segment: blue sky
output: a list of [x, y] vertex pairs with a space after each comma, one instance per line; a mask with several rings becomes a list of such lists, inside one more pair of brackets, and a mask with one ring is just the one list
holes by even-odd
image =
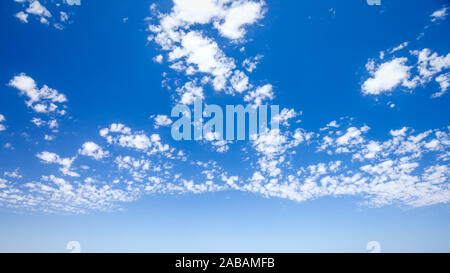
[[[447, 252], [450, 244], [449, 226], [450, 176], [449, 99], [450, 68], [449, 1], [381, 1], [381, 5], [368, 5], [366, 1], [259, 1], [255, 0], [137, 1], [109, 1], [10, 0], [1, 2], [0, 89], [0, 252], [66, 252], [67, 241], [79, 241], [84, 252], [367, 252], [366, 243], [377, 240], [385, 252]], [[202, 141], [174, 141], [171, 135], [171, 108], [180, 103], [190, 106], [197, 97], [207, 104], [280, 105], [280, 130], [272, 129], [246, 141], [224, 141], [211, 136]]]

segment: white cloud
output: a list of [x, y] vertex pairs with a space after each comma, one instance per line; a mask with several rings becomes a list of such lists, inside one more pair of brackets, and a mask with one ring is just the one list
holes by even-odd
[[[193, 77], [188, 80], [200, 82], [204, 85], [208, 83], [213, 85], [215, 91], [225, 91], [230, 94], [241, 93], [250, 88], [249, 79], [242, 71], [233, 71], [236, 67], [234, 58], [227, 57], [214, 39], [206, 36], [207, 31], [193, 30], [194, 25], [201, 24], [217, 28], [222, 36], [232, 39], [242, 39], [246, 33], [245, 26], [256, 23], [264, 14], [264, 1], [254, 1], [242, 0], [238, 1], [218, 0], [173, 0], [174, 5], [170, 13], [154, 15], [158, 18], [158, 24], [149, 26], [149, 30], [153, 33], [148, 40], [154, 41], [161, 46], [163, 50], [168, 51], [167, 59], [171, 68], [178, 72], [183, 72], [187, 75], [192, 76], [198, 75], [199, 79]], [[191, 101], [192, 93], [188, 93], [185, 98], [187, 102]], [[257, 64], [247, 62], [250, 70]], [[162, 62], [162, 56], [154, 58], [156, 62]], [[156, 7], [152, 4], [152, 11], [156, 13]], [[197, 93], [197, 97], [201, 96]]]
[[64, 4], [65, 3], [68, 5], [81, 5], [81, 0], [64, 0]]
[[435, 98], [440, 97], [445, 94], [447, 90], [450, 85], [450, 73], [446, 73], [438, 76], [435, 80], [439, 83], [441, 91], [437, 92], [432, 95], [432, 98]]
[[[377, 66], [374, 59], [369, 60], [366, 67], [372, 77], [365, 81], [361, 88], [364, 94], [377, 95], [384, 93], [391, 92], [398, 86], [402, 86], [408, 89], [413, 89], [420, 85], [422, 86], [431, 81], [435, 75], [449, 68], [450, 66], [450, 54], [439, 56], [436, 52], [432, 53], [431, 49], [425, 48], [421, 50], [414, 50], [410, 51], [411, 56], [417, 57], [417, 63], [410, 66], [406, 65], [408, 58], [404, 57], [394, 58], [393, 60], [385, 62]], [[448, 74], [439, 75], [435, 80], [441, 85], [441, 91], [432, 95], [432, 99], [442, 96], [446, 91], [446, 86], [448, 81], [446, 75]], [[389, 52], [394, 52], [408, 45], [406, 42]]]
[[444, 20], [448, 14], [447, 15], [447, 10], [450, 8], [444, 7], [438, 10], [437, 10], [430, 15], [432, 22], [435, 22], [439, 20]]
[[174, 0], [174, 5], [170, 14], [163, 15], [161, 19], [161, 25], [165, 30], [169, 32], [174, 29], [180, 27], [187, 27], [196, 24], [205, 24], [214, 23], [214, 27], [218, 29], [221, 35], [230, 39], [242, 39], [246, 32], [244, 26], [253, 24], [264, 16], [264, 1], [257, 2], [244, 0], [238, 1], [216, 0]]
[[168, 126], [172, 124], [172, 120], [166, 115], [157, 115], [154, 119], [155, 123], [154, 126], [155, 128], [164, 127]]
[[247, 58], [243, 61], [242, 66], [249, 72], [253, 72], [256, 68], [259, 63], [260, 59], [264, 58], [263, 57], [263, 55], [258, 55], [256, 56], [251, 58]]
[[17, 18], [24, 23], [28, 23], [28, 14], [27, 14], [22, 11], [21, 11], [15, 14], [16, 19]]
[[288, 120], [293, 118], [299, 115], [300, 114], [296, 113], [294, 109], [288, 109], [284, 108], [280, 113], [272, 118], [272, 120], [273, 120], [284, 125], [285, 126], [289, 126], [289, 124]]
[[[5, 126], [2, 124], [0, 124], [0, 132], [6, 130], [6, 126]], [[0, 122], [2, 122], [6, 121], [5, 117], [1, 114], [0, 115]]]
[[160, 54], [156, 56], [153, 58], [154, 61], [160, 64], [163, 62], [163, 56]]
[[67, 102], [67, 99], [65, 95], [58, 92], [57, 90], [50, 88], [46, 85], [39, 89], [38, 89], [34, 79], [28, 76], [24, 73], [19, 74], [21, 75], [16, 76], [9, 82], [9, 86], [13, 87], [19, 90], [21, 95], [24, 95], [28, 97], [28, 100], [26, 101], [26, 105], [31, 108], [38, 113], [49, 113], [53, 112], [63, 116], [67, 112], [64, 110], [59, 110], [58, 104], [61, 104]]
[[87, 142], [82, 145], [82, 149], [79, 150], [79, 154], [91, 157], [97, 160], [103, 159], [105, 157], [109, 156], [109, 152], [108, 151], [104, 151], [100, 146], [93, 142]]
[[44, 136], [44, 140], [49, 141], [51, 141], [55, 139], [55, 136], [45, 134]]
[[79, 174], [73, 171], [72, 168], [72, 164], [75, 159], [76, 158], [62, 158], [58, 155], [57, 154], [46, 151], [39, 153], [36, 156], [45, 163], [50, 164], [57, 164], [61, 166], [60, 171], [65, 175], [75, 177], [79, 177]]
[[181, 98], [180, 99], [180, 103], [188, 105], [193, 104], [196, 99], [203, 99], [204, 97], [203, 91], [203, 87], [199, 86], [197, 86], [195, 82], [187, 82], [183, 87], [179, 88], [177, 88], [177, 92], [178, 92]]
[[330, 122], [324, 127], [319, 129], [321, 130], [319, 131], [324, 131], [328, 130], [332, 128], [338, 128], [341, 126], [336, 122], [338, 121], [334, 120]]
[[105, 128], [101, 130], [100, 129], [100, 134], [102, 137], [106, 137], [109, 133], [116, 133], [127, 134], [131, 134], [131, 130], [130, 128], [125, 126], [124, 124], [114, 123], [115, 124], [111, 124], [109, 128]]
[[336, 143], [341, 146], [345, 145], [354, 144], [358, 144], [363, 142], [361, 135], [363, 131], [363, 129], [361, 129], [361, 130], [355, 127], [351, 127], [349, 128], [348, 128], [346, 133], [338, 138], [336, 139]]
[[439, 56], [436, 52], [431, 54], [431, 49], [426, 48], [419, 51], [417, 50], [410, 52], [414, 55], [418, 57], [418, 69], [419, 73], [422, 77], [421, 81], [424, 82], [428, 81], [437, 73], [441, 72], [441, 71], [450, 67], [450, 52], [445, 56]]
[[66, 22], [69, 18], [68, 14], [65, 12], [61, 11], [60, 14], [60, 21], [62, 22]]
[[369, 71], [372, 77], [365, 81], [362, 86], [362, 92], [365, 94], [374, 95], [378, 95], [385, 92], [389, 92], [393, 90], [396, 86], [402, 85], [406, 87], [409, 86], [408, 80], [410, 76], [410, 71], [412, 67], [406, 65], [408, 58], [396, 58], [391, 61], [386, 62], [380, 65], [380, 66]]
[[39, 16], [41, 16], [41, 18], [46, 17], [50, 17], [52, 16], [50, 12], [48, 11], [46, 7], [42, 6], [40, 2], [37, 0], [31, 0], [30, 3], [29, 7], [26, 10], [26, 12]]
[[50, 128], [48, 129], [53, 129], [53, 130], [59, 127], [58, 121], [54, 119], [48, 121], [44, 121], [43, 119], [35, 117], [31, 121], [35, 126], [39, 127], [43, 126], [47, 126]]
[[[408, 46], [409, 43], [407, 42], [405, 42], [396, 47], [390, 50], [389, 51], [390, 54], [394, 53], [403, 49]], [[382, 57], [381, 59], [383, 59]]]
[[272, 157], [279, 154], [283, 153], [286, 149], [287, 138], [283, 135], [279, 129], [273, 129], [266, 132], [261, 133], [255, 136], [252, 136], [253, 144], [256, 150], [261, 153], [267, 156]]
[[225, 86], [226, 79], [231, 75], [231, 71], [235, 68], [234, 62], [231, 58], [227, 58], [223, 52], [219, 48], [216, 42], [211, 39], [204, 37], [199, 31], [191, 31], [182, 37], [180, 47], [175, 47], [169, 54], [169, 61], [175, 61], [181, 58], [185, 58], [186, 65], [194, 65], [193, 69], [196, 71], [210, 74], [214, 76], [213, 85], [216, 90], [222, 90]]
[[241, 93], [245, 91], [249, 88], [249, 78], [243, 72], [236, 70], [235, 70], [233, 75], [230, 80], [230, 82], [235, 92]]
[[11, 178], [17, 179], [22, 178], [22, 176], [19, 172], [17, 168], [16, 170], [15, 170], [11, 172], [6, 171], [4, 172], [4, 176]]
[[157, 153], [162, 153], [166, 152], [170, 149], [169, 145], [161, 143], [161, 137], [157, 134], [152, 134], [149, 138], [145, 133], [141, 132], [132, 132], [129, 128], [122, 124], [112, 124], [109, 128], [105, 128], [100, 130], [100, 135], [106, 139], [109, 144], [115, 144], [123, 147], [135, 149], [139, 151], [145, 152], [149, 155]]
[[220, 32], [224, 37], [231, 39], [238, 39], [243, 38], [246, 33], [244, 26], [246, 25], [253, 24], [260, 19], [263, 18], [264, 12], [263, 6], [265, 5], [264, 1], [257, 2], [245, 1], [237, 1], [232, 3], [231, 7], [225, 10], [223, 20], [223, 22], [217, 21], [213, 24]]
[[[35, 17], [39, 22], [43, 24], [48, 25], [52, 24], [55, 28], [60, 30], [64, 29], [63, 23], [67, 23], [69, 18], [68, 13], [64, 11], [59, 11], [59, 15], [53, 18], [52, 14], [46, 6], [51, 4], [55, 5], [57, 9], [65, 8], [59, 2], [61, 1], [51, 1], [29, 0], [15, 0], [15, 2], [20, 3], [25, 10], [19, 12], [14, 15], [24, 23], [28, 23], [29, 17]], [[69, 5], [80, 5], [82, 1], [78, 0], [64, 0], [64, 4], [65, 3]]]
[[248, 93], [244, 98], [244, 100], [248, 102], [252, 102], [254, 105], [259, 106], [266, 100], [270, 100], [274, 99], [273, 86], [270, 84], [266, 84], [265, 86], [259, 87], [255, 90]]

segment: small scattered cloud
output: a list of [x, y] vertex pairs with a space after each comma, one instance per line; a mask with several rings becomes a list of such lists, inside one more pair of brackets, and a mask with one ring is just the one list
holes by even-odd
[[447, 7], [443, 7], [440, 9], [435, 11], [430, 15], [432, 23], [433, 22], [437, 22], [435, 21], [443, 20], [447, 17], [448, 13], [447, 12], [449, 8]]

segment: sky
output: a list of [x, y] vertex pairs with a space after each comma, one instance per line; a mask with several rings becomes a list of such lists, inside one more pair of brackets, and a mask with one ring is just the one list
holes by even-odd
[[[450, 69], [449, 1], [379, 1], [174, 0], [170, 1], [4, 0], [0, 6], [0, 252], [68, 252], [67, 243], [76, 242], [82, 252], [370, 252], [374, 243], [381, 252], [448, 252], [450, 245], [450, 142], [449, 105]], [[191, 109], [196, 98], [209, 105], [279, 106], [279, 128], [271, 128], [242, 140], [223, 140], [218, 134], [206, 134], [202, 140], [175, 140], [170, 133], [177, 118], [170, 115], [176, 105], [185, 105]]]

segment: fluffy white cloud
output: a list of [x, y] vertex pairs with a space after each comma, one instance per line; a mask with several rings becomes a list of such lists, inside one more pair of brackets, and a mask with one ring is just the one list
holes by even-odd
[[109, 144], [115, 144], [123, 147], [135, 149], [139, 151], [145, 152], [149, 155], [157, 153], [162, 153], [166, 152], [170, 149], [169, 145], [161, 143], [161, 137], [157, 134], [152, 134], [149, 138], [145, 133], [141, 132], [132, 132], [131, 129], [122, 124], [112, 124], [109, 128], [105, 128], [100, 130], [100, 135], [106, 139]]
[[104, 151], [100, 146], [93, 142], [87, 142], [83, 144], [81, 149], [79, 150], [79, 154], [91, 157], [97, 160], [103, 159], [105, 157], [109, 156], [109, 152], [108, 151]]
[[58, 155], [57, 154], [46, 151], [39, 153], [36, 156], [43, 162], [47, 164], [57, 164], [61, 166], [60, 171], [65, 175], [75, 177], [79, 177], [80, 175], [72, 170], [72, 164], [75, 159], [76, 158], [62, 158]]
[[[67, 11], [58, 11], [59, 16], [55, 16], [55, 18], [53, 18], [52, 14], [46, 6], [50, 7], [51, 3], [57, 7], [55, 9], [67, 8], [59, 3], [61, 1], [51, 1], [29, 0], [15, 0], [16, 3], [21, 3], [24, 10], [17, 13], [13, 15], [24, 23], [29, 23], [29, 17], [33, 17], [37, 19], [41, 23], [47, 25], [52, 24], [55, 28], [61, 30], [65, 28], [63, 24], [68, 22], [69, 17]], [[81, 4], [81, 0], [64, 0], [64, 3], [71, 6]]]
[[363, 94], [378, 95], [382, 93], [391, 91], [400, 84], [404, 86], [408, 86], [408, 80], [410, 76], [410, 71], [412, 67], [406, 65], [407, 58], [396, 58], [391, 61], [383, 63], [379, 67], [369, 70], [372, 77], [365, 81], [362, 86], [362, 90]]
[[246, 32], [244, 26], [253, 24], [263, 17], [264, 13], [264, 0], [259, 2], [244, 0], [239, 1], [219, 0], [173, 0], [174, 5], [170, 14], [162, 15], [161, 22], [161, 27], [167, 31], [175, 29], [179, 27], [187, 27], [196, 24], [206, 24], [213, 23], [214, 27], [218, 29], [221, 35], [230, 39], [242, 39]]
[[447, 90], [450, 85], [450, 73], [447, 73], [440, 75], [434, 80], [439, 83], [441, 91], [437, 92], [432, 95], [432, 98], [435, 98], [440, 97], [445, 94]]
[[38, 113], [56, 113], [63, 116], [66, 112], [65, 110], [60, 110], [59, 108], [64, 103], [68, 101], [65, 95], [60, 93], [56, 90], [51, 88], [46, 85], [39, 89], [33, 79], [24, 73], [19, 74], [21, 75], [16, 76], [9, 82], [9, 86], [13, 87], [19, 90], [21, 95], [24, 95], [28, 97], [28, 100], [26, 101], [26, 105], [31, 108]]
[[341, 146], [345, 145], [354, 144], [358, 144], [362, 142], [364, 141], [361, 137], [362, 132], [367, 132], [368, 128], [364, 127], [360, 129], [359, 129], [355, 127], [350, 127], [345, 134], [336, 139], [336, 143]]
[[274, 98], [273, 86], [270, 84], [266, 84], [265, 86], [259, 87], [255, 90], [248, 93], [244, 98], [245, 101], [253, 103], [255, 106], [259, 106], [263, 104], [264, 101], [269, 100], [273, 100]]
[[[392, 92], [397, 86], [402, 86], [408, 89], [413, 89], [420, 85], [424, 85], [429, 82], [439, 73], [450, 68], [450, 54], [439, 56], [436, 52], [432, 53], [430, 49], [426, 48], [421, 50], [416, 50], [410, 51], [410, 55], [417, 58], [417, 63], [410, 66], [406, 64], [409, 61], [407, 57], [400, 57], [383, 63], [377, 66], [374, 60], [369, 60], [366, 67], [372, 77], [366, 80], [361, 87], [363, 94], [372, 95], [379, 95], [383, 93]], [[441, 92], [432, 95], [433, 99], [445, 94], [447, 79], [445, 74], [438, 76], [435, 80], [441, 85]], [[405, 46], [403, 43], [400, 47]]]
[[160, 64], [163, 62], [163, 56], [160, 54], [156, 56], [153, 58], [154, 61]]
[[15, 14], [16, 19], [17, 18], [24, 23], [28, 23], [28, 14], [27, 14], [22, 11], [21, 11]]
[[235, 68], [234, 62], [231, 58], [227, 58], [220, 48], [218, 46], [216, 42], [211, 39], [204, 37], [199, 31], [191, 31], [182, 37], [180, 46], [175, 47], [169, 54], [169, 61], [175, 61], [181, 58], [185, 58], [187, 66], [194, 65], [193, 69], [196, 71], [210, 74], [214, 76], [213, 85], [216, 90], [222, 90], [225, 86], [226, 79], [231, 75], [231, 71]]
[[233, 75], [230, 80], [230, 82], [234, 91], [241, 93], [245, 91], [249, 88], [249, 78], [241, 71], [235, 70]]
[[48, 121], [44, 121], [43, 119], [35, 117], [35, 118], [32, 119], [31, 122], [38, 127], [44, 126], [48, 126], [49, 129], [53, 129], [53, 130], [59, 127], [58, 121], [54, 119]]
[[243, 61], [242, 66], [249, 72], [253, 72], [256, 68], [259, 63], [260, 59], [264, 58], [263, 57], [263, 55], [258, 55], [256, 56], [251, 58], [247, 58]]
[[194, 82], [187, 82], [183, 87], [179, 88], [177, 88], [177, 92], [180, 96], [180, 103], [188, 105], [193, 104], [195, 100], [204, 98], [203, 87], [199, 86]]
[[263, 18], [264, 12], [263, 6], [265, 5], [263, 1], [258, 2], [244, 1], [234, 1], [231, 6], [223, 12], [223, 19], [215, 22], [214, 25], [220, 32], [224, 37], [231, 39], [238, 39], [243, 38], [246, 32], [244, 26], [246, 25], [253, 24], [260, 19]]
[[22, 175], [20, 174], [18, 169], [15, 170], [11, 172], [6, 171], [4, 172], [4, 176], [7, 177], [17, 179], [22, 178]]
[[[244, 38], [246, 32], [245, 28], [263, 17], [265, 1], [256, 1], [242, 0], [238, 1], [220, 0], [174, 0], [171, 12], [167, 14], [158, 14], [158, 24], [150, 25], [149, 29], [153, 34], [148, 37], [161, 46], [163, 50], [168, 51], [167, 58], [171, 68], [178, 72], [182, 72], [191, 77], [189, 81], [202, 83], [202, 85], [211, 84], [216, 91], [225, 91], [230, 94], [242, 93], [251, 87], [248, 77], [241, 71], [235, 70], [236, 66], [234, 59], [226, 56], [222, 49], [218, 46], [218, 41], [206, 36], [207, 32], [193, 29], [195, 25], [199, 24], [211, 26], [219, 30], [219, 34], [233, 40]], [[203, 97], [197, 88], [197, 92], [188, 92], [183, 100], [188, 104], [194, 97]], [[245, 63], [249, 70], [253, 69], [256, 64], [249, 60]], [[163, 59], [163, 55], [158, 55], [154, 61], [161, 63]], [[155, 12], [155, 6], [151, 9]], [[258, 57], [253, 62], [257, 62]]]
[[439, 56], [436, 52], [432, 53], [430, 49], [426, 48], [419, 51], [417, 50], [412, 52], [413, 55], [417, 56], [418, 60], [418, 69], [419, 73], [422, 78], [421, 81], [423, 82], [428, 81], [437, 73], [441, 72], [441, 71], [450, 67], [450, 52], [445, 56]]
[[29, 7], [26, 10], [28, 13], [43, 17], [49, 17], [53, 16], [51, 14], [46, 7], [45, 7], [37, 0], [31, 0], [30, 3]]
[[299, 115], [299, 113], [296, 113], [294, 109], [288, 109], [284, 108], [280, 113], [272, 118], [272, 120], [277, 122], [280, 123], [285, 126], [289, 126], [289, 119], [291, 119]]
[[157, 115], [154, 119], [155, 123], [154, 126], [155, 128], [164, 127], [168, 126], [172, 124], [172, 120], [166, 115]]

